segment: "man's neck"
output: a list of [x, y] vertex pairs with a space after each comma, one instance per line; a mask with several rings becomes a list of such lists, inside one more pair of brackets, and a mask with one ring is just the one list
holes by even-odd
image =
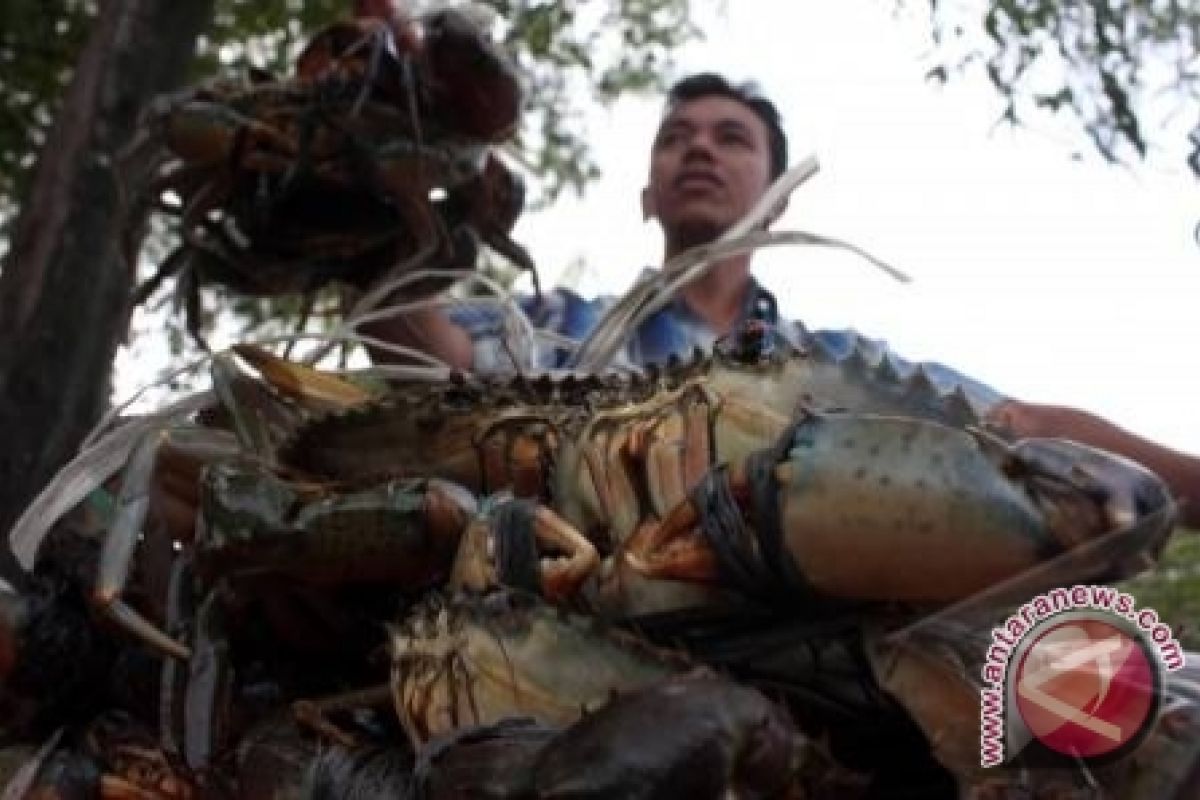
[[739, 256], [715, 264], [702, 276], [680, 290], [680, 297], [692, 313], [702, 320], [718, 335], [724, 335], [730, 332], [740, 317], [750, 285], [750, 257]]

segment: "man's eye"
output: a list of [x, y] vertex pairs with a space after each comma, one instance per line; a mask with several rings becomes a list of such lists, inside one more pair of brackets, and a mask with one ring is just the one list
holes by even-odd
[[743, 146], [749, 146], [751, 142], [749, 137], [744, 133], [736, 131], [729, 131], [722, 134], [719, 140], [724, 144]]

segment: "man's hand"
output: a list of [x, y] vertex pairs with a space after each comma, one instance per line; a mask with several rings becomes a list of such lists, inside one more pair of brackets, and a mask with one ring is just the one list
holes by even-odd
[[[474, 358], [474, 345], [467, 331], [452, 322], [443, 310], [436, 308], [424, 308], [365, 324], [359, 328], [362, 333], [372, 337], [427, 353], [444, 362], [453, 369], [464, 371], [472, 369]], [[396, 362], [397, 356], [380, 348], [370, 348], [372, 359], [378, 363]]]

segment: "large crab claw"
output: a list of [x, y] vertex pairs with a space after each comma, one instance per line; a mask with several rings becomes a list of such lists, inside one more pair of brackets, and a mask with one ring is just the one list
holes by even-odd
[[979, 434], [921, 420], [863, 415], [805, 415], [784, 434], [777, 446], [753, 455], [742, 464], [714, 469], [660, 524], [643, 530], [628, 549], [628, 563], [649, 577], [716, 582], [749, 594], [797, 599], [818, 597], [857, 600], [941, 602], [960, 600], [1049, 564], [1058, 568], [1037, 573], [1036, 580], [1052, 586], [1065, 580], [1110, 579], [1141, 570], [1172, 529], [1173, 507], [1163, 482], [1140, 466], [1104, 452], [1064, 441], [1030, 439], [1011, 447]]
[[574, 595], [599, 564], [599, 557], [595, 547], [584, 536], [552, 510], [533, 501], [500, 494], [486, 501], [482, 513], [466, 528], [451, 576], [451, 585], [478, 592], [502, 585], [535, 592], [552, 601], [561, 600]]
[[[1017, 473], [1025, 472], [1030, 480], [1049, 486], [1055, 484], [1059, 485], [1058, 493], [1073, 492], [1089, 499], [1100, 508], [1109, 527], [1118, 530], [1135, 526], [1148, 515], [1174, 505], [1165, 484], [1139, 464], [1116, 454], [1065, 439], [1030, 439], [1017, 442], [1011, 450]], [[1166, 539], [1158, 539], [1152, 543], [1155, 555]], [[1070, 529], [1064, 527], [1064, 535], [1070, 535]]]

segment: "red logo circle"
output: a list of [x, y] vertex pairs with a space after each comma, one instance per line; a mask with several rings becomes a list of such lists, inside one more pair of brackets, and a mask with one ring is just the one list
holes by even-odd
[[1051, 625], [1033, 637], [1014, 674], [1014, 694], [1018, 711], [1031, 734], [1047, 747], [1064, 755], [1087, 758], [1107, 755], [1128, 744], [1147, 729], [1157, 709], [1157, 666], [1141, 638], [1103, 620], [1074, 619]]

